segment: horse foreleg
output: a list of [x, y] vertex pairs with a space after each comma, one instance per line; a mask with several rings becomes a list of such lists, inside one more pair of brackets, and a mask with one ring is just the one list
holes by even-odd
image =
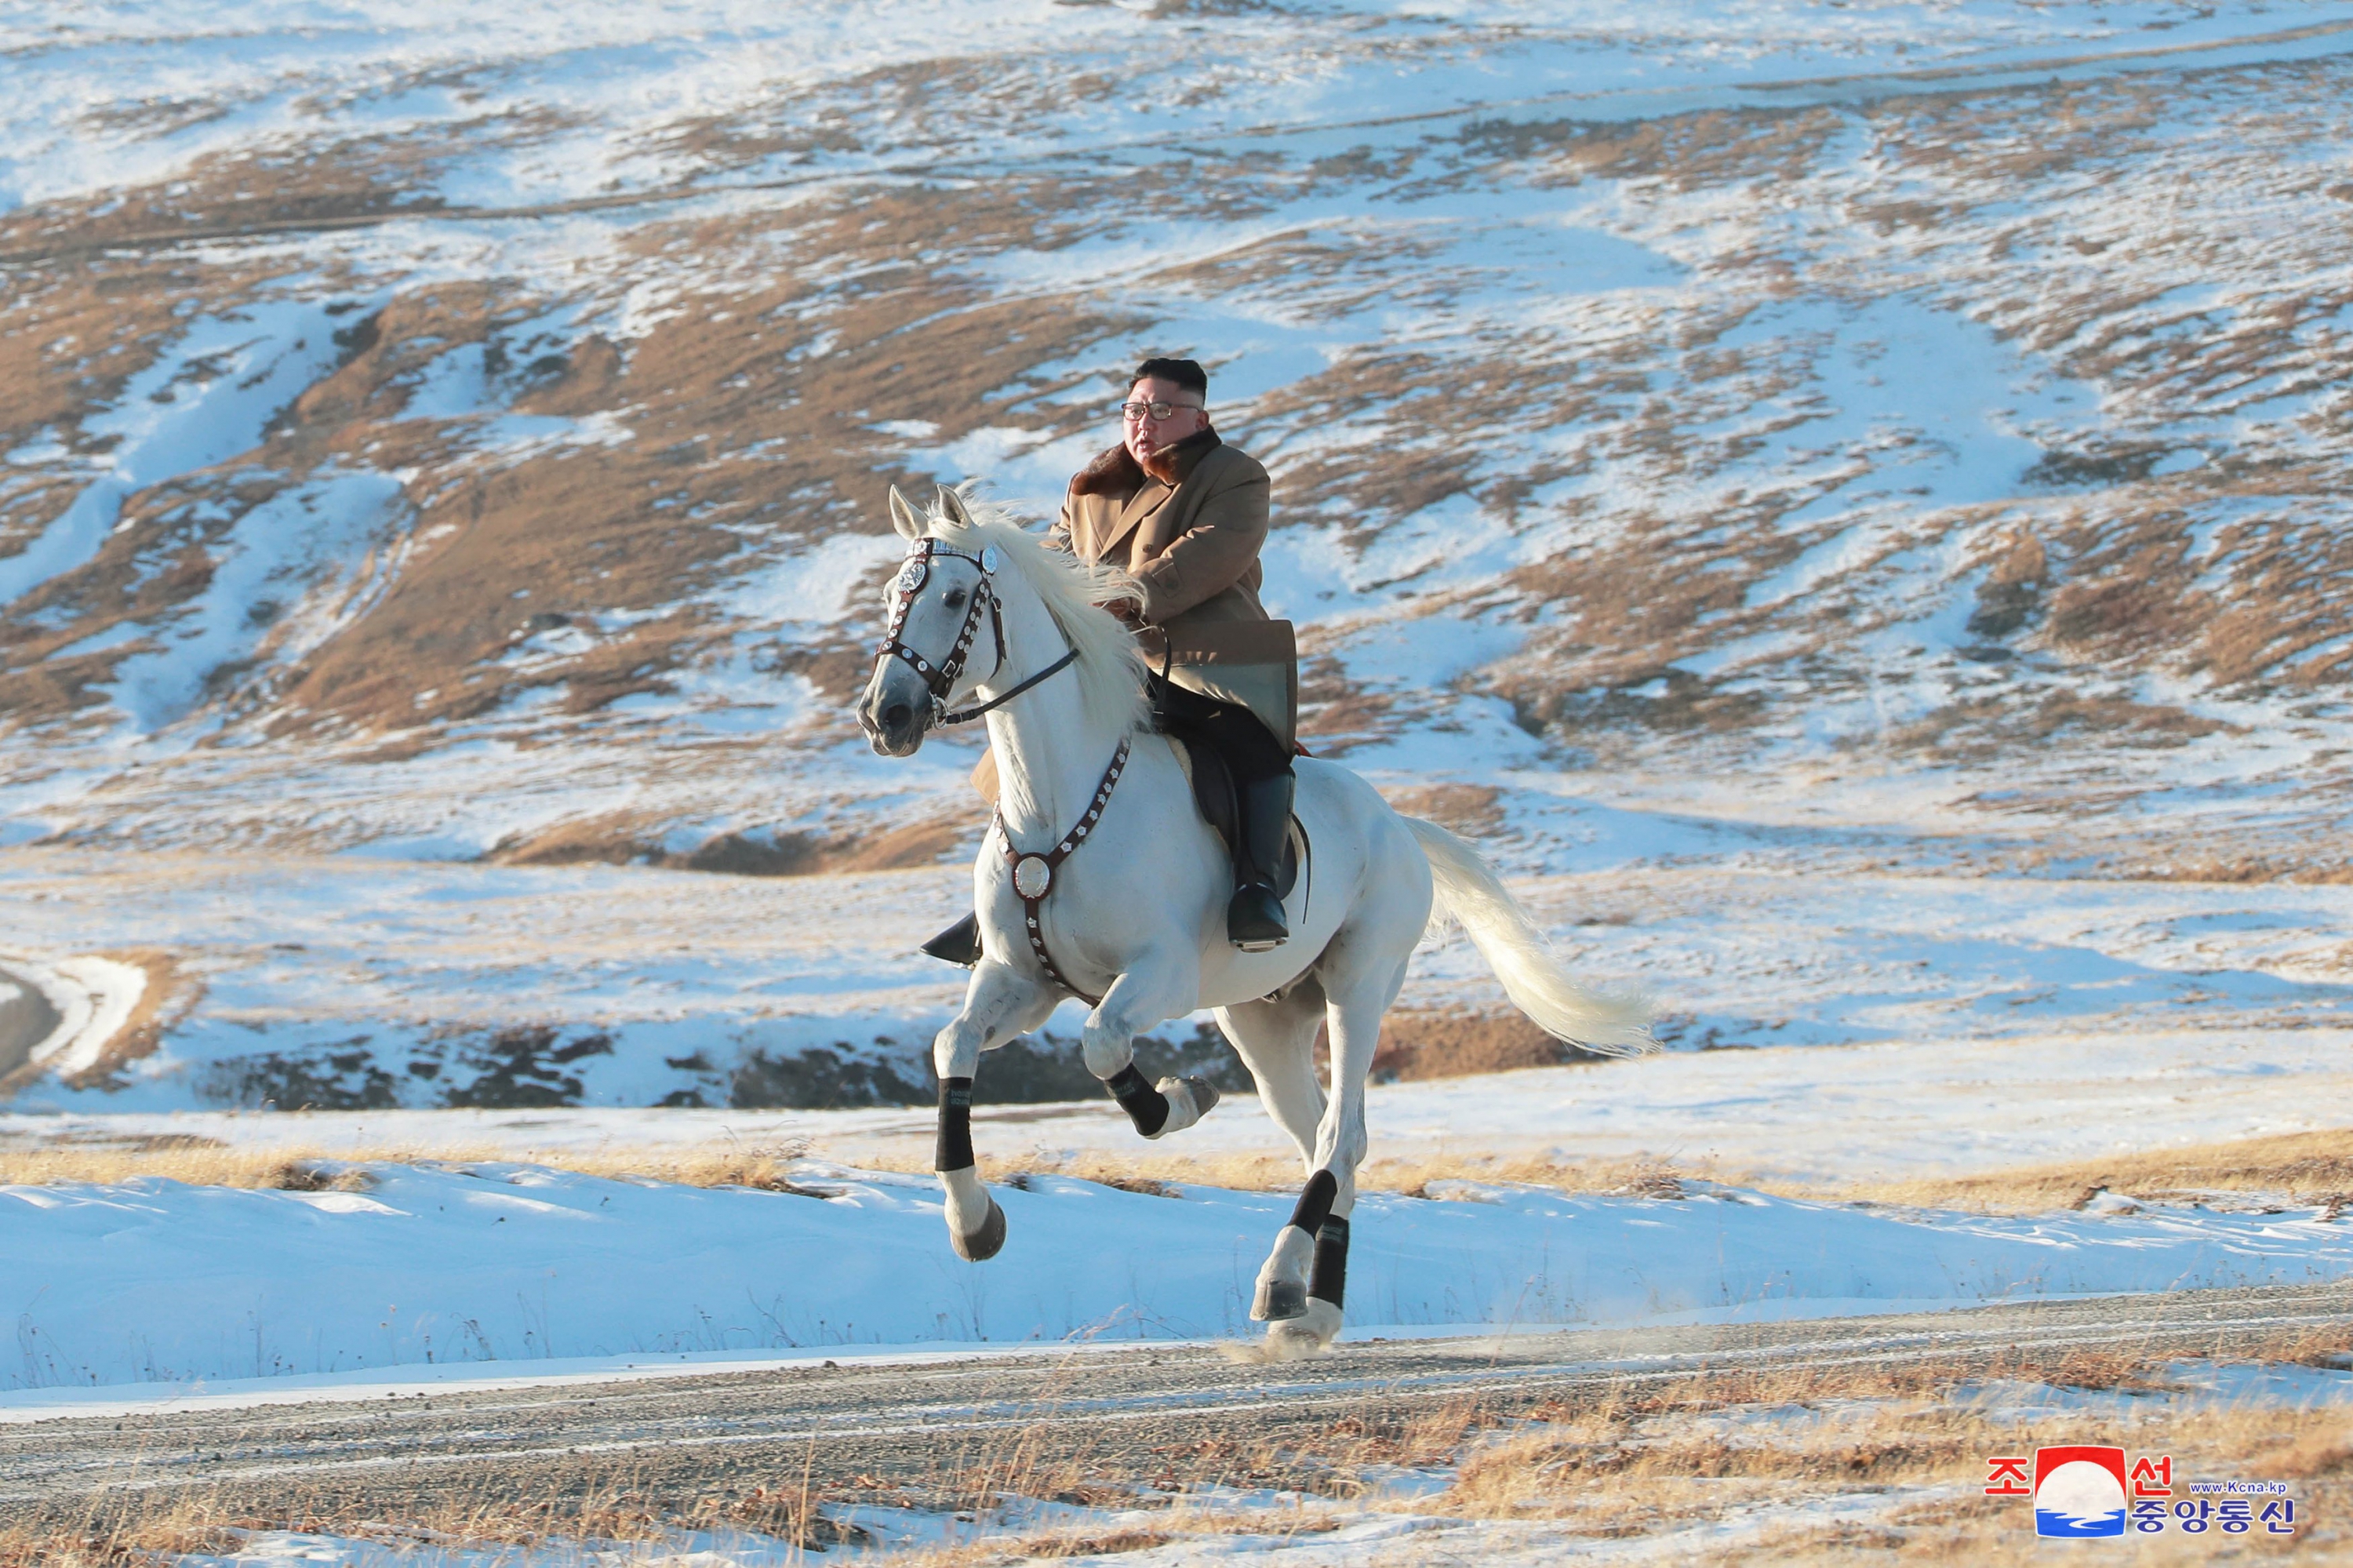
[[1045, 1022], [1056, 1000], [1003, 964], [985, 960], [975, 969], [964, 1008], [934, 1038], [934, 1065], [939, 1082], [938, 1138], [934, 1163], [944, 1191], [944, 1213], [954, 1250], [967, 1261], [983, 1261], [996, 1255], [1007, 1236], [1005, 1216], [978, 1177], [969, 1123], [973, 1086], [980, 1053]]
[[1198, 995], [1198, 959], [1190, 953], [1149, 953], [1118, 976], [1088, 1018], [1082, 1031], [1082, 1050], [1088, 1071], [1102, 1079], [1144, 1136], [1152, 1139], [1195, 1125], [1218, 1102], [1219, 1091], [1199, 1076], [1164, 1077], [1155, 1086], [1134, 1065], [1134, 1038], [1138, 1033], [1191, 1010]]

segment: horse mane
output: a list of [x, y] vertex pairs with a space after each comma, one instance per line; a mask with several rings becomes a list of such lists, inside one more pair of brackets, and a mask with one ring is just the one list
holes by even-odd
[[1071, 671], [1080, 682], [1082, 705], [1089, 715], [1116, 720], [1123, 730], [1143, 727], [1147, 713], [1144, 689], [1146, 665], [1133, 632], [1102, 606], [1143, 596], [1131, 575], [1112, 566], [1082, 562], [1071, 553], [1051, 547], [1024, 527], [1018, 513], [1000, 503], [974, 500], [960, 488], [957, 496], [971, 521], [960, 524], [935, 503], [925, 521], [930, 534], [956, 548], [976, 554], [993, 544], [1038, 595], [1077, 657]]

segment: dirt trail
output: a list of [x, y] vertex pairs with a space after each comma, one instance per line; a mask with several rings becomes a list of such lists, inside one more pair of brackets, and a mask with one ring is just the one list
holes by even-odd
[[[395, 1518], [462, 1500], [489, 1509], [618, 1495], [658, 1508], [789, 1483], [811, 1495], [959, 1507], [976, 1480], [1004, 1489], [1070, 1471], [1173, 1484], [1263, 1475], [1270, 1446], [1306, 1457], [1336, 1429], [1361, 1432], [1452, 1405], [1475, 1405], [1493, 1419], [1706, 1377], [1831, 1369], [1932, 1367], [1970, 1377], [2000, 1363], [2010, 1376], [2090, 1353], [2227, 1355], [2299, 1332], [2353, 1324], [2353, 1297], [2331, 1285], [2050, 1302], [1931, 1315], [1736, 1327], [1679, 1327], [1348, 1345], [1314, 1362], [1239, 1366], [1213, 1348], [1151, 1346], [912, 1364], [805, 1363], [759, 1372], [397, 1396], [173, 1414], [7, 1420], [0, 1425], [0, 1520], [54, 1522], [138, 1514], [195, 1493], [233, 1513]], [[1314, 1484], [1312, 1457], [1291, 1483]]]

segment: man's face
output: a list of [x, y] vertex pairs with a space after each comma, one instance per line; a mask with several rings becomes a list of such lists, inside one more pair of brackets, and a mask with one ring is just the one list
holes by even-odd
[[[1140, 462], [1158, 450], [1194, 434], [1207, 427], [1208, 421], [1199, 396], [1160, 377], [1146, 377], [1136, 381], [1129, 391], [1123, 415], [1123, 439], [1129, 454]], [[1149, 408], [1138, 409], [1137, 405], [1169, 405], [1167, 418], [1155, 419]]]

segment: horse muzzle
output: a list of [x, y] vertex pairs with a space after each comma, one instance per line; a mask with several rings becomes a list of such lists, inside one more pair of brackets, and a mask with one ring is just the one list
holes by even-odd
[[907, 679], [897, 679], [898, 670], [879, 671], [858, 710], [859, 722], [874, 752], [884, 757], [903, 758], [918, 750], [933, 719], [934, 706], [930, 693], [910, 673]]

